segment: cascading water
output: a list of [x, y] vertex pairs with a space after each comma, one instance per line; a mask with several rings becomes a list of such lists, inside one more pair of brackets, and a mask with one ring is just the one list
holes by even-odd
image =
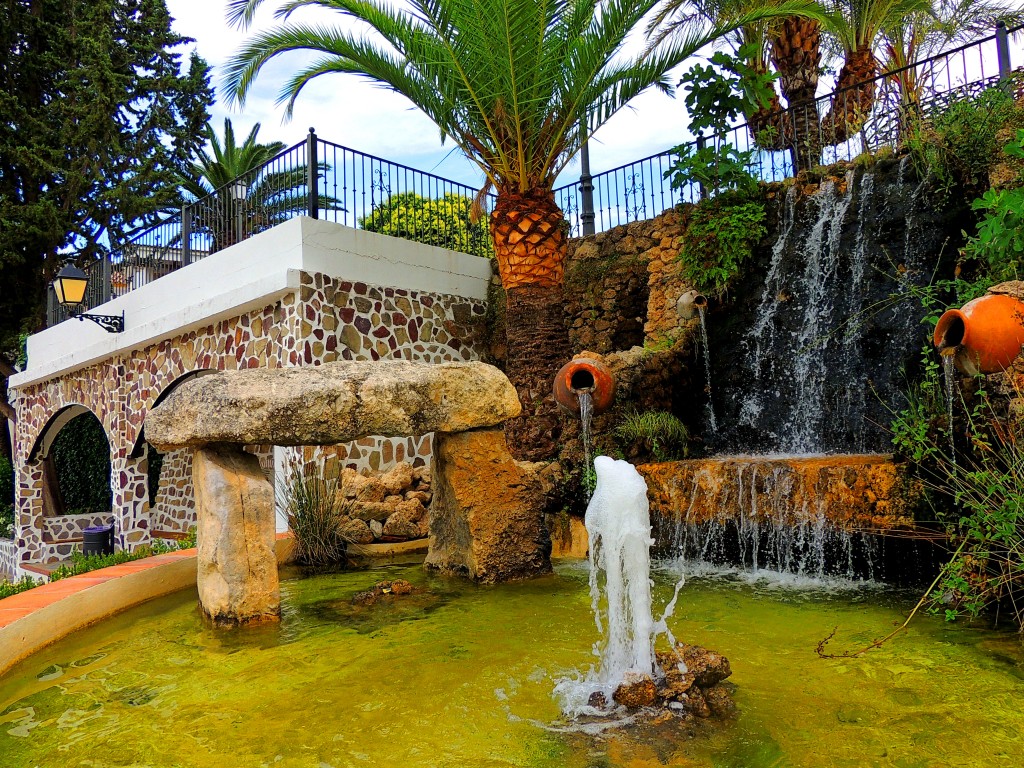
[[954, 404], [957, 384], [956, 380], [954, 358], [955, 348], [949, 348], [948, 353], [940, 355], [942, 362], [944, 385], [946, 399], [950, 460], [952, 464], [956, 466], [956, 455], [954, 425]]
[[[584, 462], [583, 467], [588, 469], [592, 466], [591, 461], [591, 427], [593, 415], [593, 400], [589, 391], [579, 391], [577, 395], [580, 407], [581, 439], [584, 450]], [[591, 485], [585, 480], [584, 484], [588, 502], [592, 496]]]
[[646, 482], [630, 463], [599, 455], [594, 462], [597, 484], [585, 514], [585, 523], [589, 537], [590, 583], [593, 613], [601, 638], [593, 649], [598, 661], [585, 675], [559, 680], [554, 690], [566, 715], [597, 714], [592, 697], [600, 693], [605, 702], [611, 702], [616, 688], [631, 674], [657, 676], [654, 641], [658, 634], [667, 632], [666, 622], [676, 602], [673, 597], [660, 621], [653, 619], [650, 574], [650, 548], [653, 544]]
[[[667, 543], [667, 550], [687, 573], [708, 566], [740, 565], [754, 575], [793, 574], [819, 579], [835, 577], [870, 579], [876, 578], [877, 543], [873, 538], [833, 523], [851, 513], [845, 487], [832, 496], [822, 485], [822, 478], [831, 471], [834, 478], [840, 479], [849, 470], [863, 472], [871, 457], [850, 457], [848, 467], [817, 467], [824, 459], [780, 459], [750, 457], [703, 461], [693, 477], [679, 477], [680, 484], [689, 486], [688, 503], [677, 520], [659, 520], [658, 540]], [[854, 492], [874, 494], [882, 490], [878, 488], [857, 488]]]
[[[843, 178], [823, 179], [816, 187], [793, 185], [774, 201], [774, 244], [769, 252], [760, 251], [731, 296], [733, 311], [709, 318], [706, 347], [715, 346], [715, 359], [708, 361], [715, 386], [713, 404], [717, 429], [703, 434], [720, 474], [734, 473], [725, 484], [744, 491], [718, 501], [729, 508], [720, 520], [682, 518], [659, 531], [659, 541], [675, 548], [686, 560], [741, 561], [748, 568], [820, 576], [872, 577], [879, 557], [870, 538], [847, 532], [852, 526], [834, 523], [829, 498], [795, 508], [785, 479], [771, 464], [772, 458], [881, 453], [892, 451], [887, 424], [902, 403], [904, 365], [913, 364], [922, 341], [922, 315], [916, 289], [927, 284], [945, 252], [949, 223], [928, 203], [926, 181], [913, 177], [913, 166], [906, 160], [848, 171]], [[744, 469], [723, 468], [733, 456], [752, 458]]]
[[733, 313], [724, 323], [711, 322], [706, 330], [716, 351], [712, 366], [717, 433], [705, 435], [712, 452], [729, 454], [760, 453], [804, 454], [888, 451], [891, 443], [885, 427], [893, 410], [898, 410], [904, 380], [899, 371], [920, 347], [922, 311], [912, 289], [927, 283], [944, 251], [945, 226], [927, 204], [925, 183], [910, 179], [911, 167], [905, 166], [906, 179], [897, 180], [897, 165], [850, 172], [841, 179], [825, 179], [813, 194], [801, 196], [794, 184], [778, 202], [774, 245], [734, 288]]
[[713, 402], [712, 379], [709, 342], [708, 337], [705, 315], [705, 310], [703, 306], [699, 306], [698, 310], [701, 332], [702, 343], [706, 381], [707, 407], [707, 418], [709, 431], [712, 435], [717, 432], [717, 422]]

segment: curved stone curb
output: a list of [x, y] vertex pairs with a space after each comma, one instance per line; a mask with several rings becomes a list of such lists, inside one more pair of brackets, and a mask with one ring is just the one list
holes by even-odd
[[346, 549], [347, 554], [360, 559], [378, 560], [402, 557], [424, 555], [428, 552], [429, 539], [423, 538], [402, 542], [361, 544], [349, 544]]
[[[47, 584], [7, 598], [0, 600], [0, 675], [4, 674], [15, 665], [45, 647], [93, 623], [139, 604], [195, 585], [197, 572], [196, 548], [168, 553], [94, 571]], [[276, 551], [279, 562], [288, 562], [294, 550], [292, 534], [277, 535]]]

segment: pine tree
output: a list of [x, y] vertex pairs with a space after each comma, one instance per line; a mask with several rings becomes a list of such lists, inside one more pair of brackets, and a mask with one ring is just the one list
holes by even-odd
[[200, 143], [212, 98], [207, 64], [194, 54], [186, 61], [180, 47], [190, 41], [173, 32], [165, 0], [8, 0], [0, 4], [0, 190], [0, 349], [10, 361], [19, 330], [36, 330], [42, 322], [46, 286], [73, 249], [81, 265], [97, 257], [177, 201], [176, 177]]

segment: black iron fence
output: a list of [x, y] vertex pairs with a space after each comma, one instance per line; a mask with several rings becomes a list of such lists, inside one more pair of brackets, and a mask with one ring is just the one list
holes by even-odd
[[[306, 140], [281, 152], [264, 165], [193, 202], [115, 248], [102, 259], [84, 266], [90, 279], [83, 308], [88, 309], [125, 294], [167, 274], [300, 215], [312, 217], [476, 255], [488, 255], [491, 250], [485, 215], [475, 224], [470, 221], [470, 209], [480, 190], [320, 139], [311, 128]], [[58, 304], [51, 286], [47, 314], [48, 326], [69, 318], [69, 311]], [[476, 200], [485, 214], [493, 203], [493, 194]]]
[[[1024, 28], [1008, 29], [1000, 23], [995, 34], [913, 64], [881, 74], [874, 79], [797, 106], [761, 115], [757, 120], [734, 127], [725, 134], [698, 138], [682, 146], [684, 151], [696, 151], [706, 144], [727, 144], [742, 152], [752, 152], [747, 169], [761, 181], [780, 181], [810, 167], [851, 160], [865, 152], [873, 152], [883, 147], [899, 148], [911, 128], [921, 125], [955, 99], [971, 96], [1002, 82], [1019, 93], [1024, 87], [1024, 70], [1014, 68], [1009, 37]], [[697, 201], [707, 192], [694, 182], [675, 189], [666, 174], [680, 158], [678, 147], [613, 169], [555, 189], [556, 200], [565, 213], [574, 237], [652, 217], [677, 204]], [[592, 185], [593, 209], [584, 208], [587, 184]]]
[[[300, 214], [486, 257], [492, 251], [485, 216], [473, 224], [469, 212], [474, 200], [485, 213], [493, 204], [493, 195], [479, 196], [478, 189], [319, 139], [311, 128], [306, 140], [283, 151], [265, 165], [187, 205], [180, 212], [147, 229], [86, 268], [90, 278], [84, 307], [90, 308], [135, 289]], [[1024, 70], [1013, 68], [1009, 37], [1023, 29], [997, 26], [996, 34], [804, 104], [765, 114], [722, 135], [698, 138], [681, 148], [686, 151], [727, 143], [737, 150], [751, 153], [747, 169], [761, 181], [780, 181], [809, 166], [829, 164], [884, 147], [899, 148], [908, 130], [952, 102], [1000, 83], [1024, 92]], [[708, 193], [695, 182], [674, 188], [666, 174], [680, 158], [676, 148], [591, 176], [588, 157], [583, 158], [581, 181], [555, 189], [555, 196], [568, 221], [572, 235], [588, 234], [654, 216], [675, 205], [699, 200]], [[47, 324], [52, 325], [69, 317], [50, 289]]]

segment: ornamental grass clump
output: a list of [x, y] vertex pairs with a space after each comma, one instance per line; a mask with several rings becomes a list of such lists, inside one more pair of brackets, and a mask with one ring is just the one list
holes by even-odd
[[349, 541], [345, 534], [343, 520], [346, 504], [341, 500], [341, 483], [337, 477], [331, 478], [293, 468], [287, 481], [280, 484], [279, 505], [286, 511], [289, 527], [295, 536], [297, 562], [308, 565], [326, 565], [344, 562]]
[[688, 453], [689, 434], [685, 425], [673, 414], [663, 411], [651, 411], [637, 412], [626, 413], [621, 423], [616, 429], [616, 435], [627, 448], [631, 445], [641, 443], [648, 448], [657, 461], [668, 461], [684, 458]]
[[[1008, 611], [1017, 627], [1024, 631], [1024, 425], [1011, 414], [1003, 414], [999, 401], [991, 398], [978, 380], [971, 407], [958, 395], [951, 410], [941, 398], [942, 389], [933, 370], [920, 387], [908, 399], [908, 406], [894, 421], [894, 444], [898, 452], [915, 462], [919, 478], [928, 490], [937, 523], [943, 527], [950, 543], [951, 556], [925, 599], [932, 612], [944, 615], [947, 620], [990, 612], [997, 616]], [[1011, 397], [1020, 398], [1024, 393], [1013, 391]], [[950, 412], [955, 415], [954, 425], [949, 423]]]

